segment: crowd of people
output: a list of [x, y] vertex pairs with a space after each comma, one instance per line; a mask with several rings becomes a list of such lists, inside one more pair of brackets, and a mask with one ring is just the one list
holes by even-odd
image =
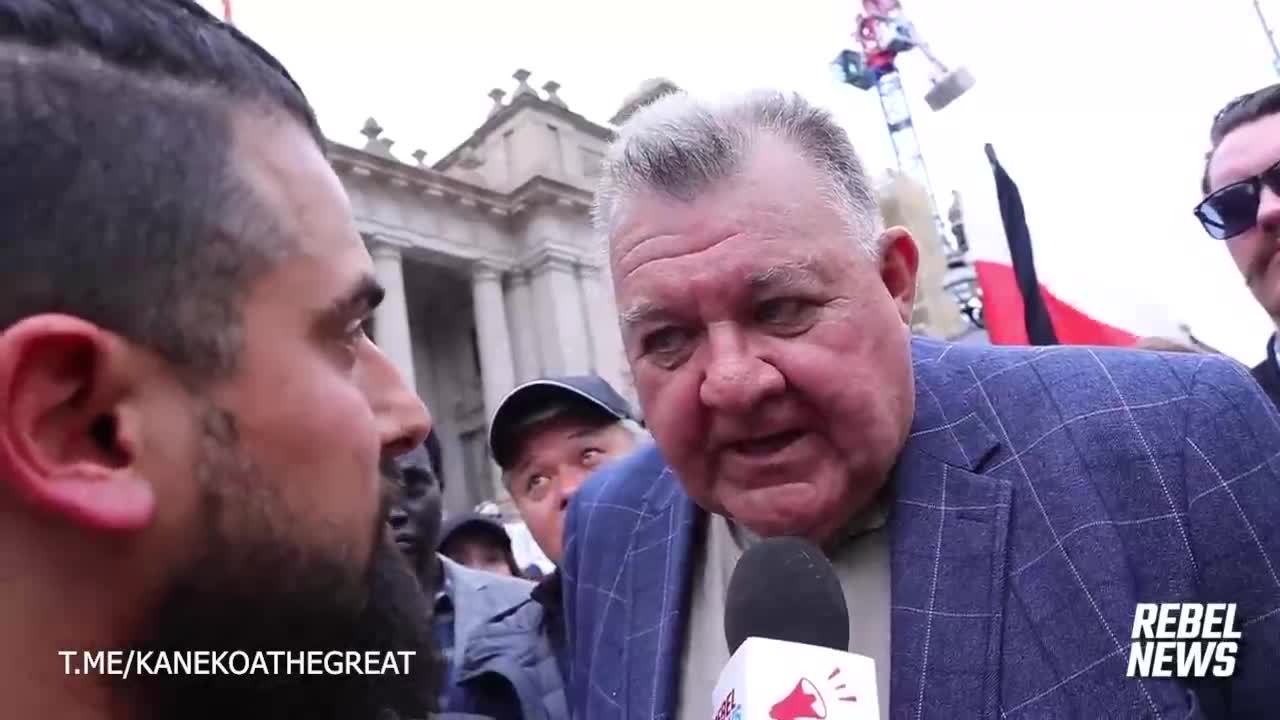
[[[679, 92], [653, 100], [622, 125], [603, 164], [593, 218], [609, 259], [624, 345], [643, 416], [598, 376], [544, 377], [512, 389], [490, 418], [488, 447], [520, 518], [555, 569], [536, 579], [518, 564], [501, 520], [483, 512], [444, 516], [441, 449], [428, 410], [362, 329], [383, 294], [303, 89], [267, 51], [190, 0], [0, 0], [0, 680], [7, 718], [521, 718], [527, 720], [712, 717], [711, 690], [729, 656], [722, 625], [735, 562], [762, 537], [793, 536], [813, 542], [832, 564], [849, 608], [848, 650], [874, 660], [881, 717], [1267, 717], [1280, 698], [1280, 402], [1276, 338], [1253, 373], [1226, 357], [1150, 339], [1139, 348], [961, 346], [910, 335], [919, 253], [908, 229], [884, 226], [851, 138], [828, 114], [795, 95], [766, 90], [712, 101]], [[1213, 120], [1197, 218], [1230, 254], [1260, 305], [1280, 324], [1280, 85], [1235, 99]], [[1125, 672], [1138, 603], [1233, 602], [1243, 639], [1231, 677], [1142, 679]], [[411, 655], [402, 673], [72, 673], [64, 651], [142, 653], [363, 651]]]

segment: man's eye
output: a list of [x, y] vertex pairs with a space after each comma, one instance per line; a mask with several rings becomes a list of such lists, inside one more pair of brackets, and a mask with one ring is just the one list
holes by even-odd
[[582, 453], [581, 461], [583, 465], [589, 467], [599, 462], [604, 452], [596, 448], [589, 448]]
[[683, 349], [689, 338], [689, 333], [683, 329], [679, 328], [669, 327], [652, 332], [645, 336], [642, 345], [645, 352], [660, 355], [667, 355], [676, 353]]
[[806, 319], [812, 306], [809, 302], [792, 298], [780, 298], [763, 302], [756, 307], [755, 318], [757, 322], [765, 325], [786, 326], [793, 325]]
[[527, 492], [532, 493], [539, 491], [549, 482], [549, 478], [544, 475], [536, 475], [529, 478], [526, 483]]
[[358, 321], [346, 326], [341, 330], [335, 344], [338, 351], [342, 356], [343, 363], [349, 366], [354, 364], [359, 353], [361, 345], [368, 337], [365, 330], [365, 325], [363, 321]]

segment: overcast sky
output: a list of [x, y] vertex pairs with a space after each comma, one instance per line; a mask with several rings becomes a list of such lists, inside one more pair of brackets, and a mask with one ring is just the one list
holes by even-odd
[[[1023, 193], [1041, 279], [1063, 298], [1100, 318], [1144, 332], [1187, 322], [1200, 338], [1247, 363], [1259, 362], [1272, 324], [1253, 302], [1222, 245], [1205, 236], [1192, 217], [1212, 113], [1231, 97], [1276, 81], [1270, 51], [1249, 0], [903, 0], [918, 29], [947, 64], [968, 66], [978, 80], [975, 90], [941, 113], [931, 113], [921, 98], [928, 85], [928, 67], [916, 52], [901, 63], [936, 196], [946, 208], [952, 188], [962, 191], [975, 245], [997, 236], [994, 191], [981, 143], [991, 142]], [[873, 172], [895, 164], [876, 95], [838, 84], [828, 63], [849, 44], [859, 3], [849, 0], [792, 0], [786, 3], [718, 0], [648, 0], [642, 4], [573, 0], [445, 2], [438, 0], [233, 0], [236, 23], [284, 61], [307, 91], [330, 138], [358, 146], [364, 118], [376, 116], [402, 159], [422, 147], [431, 162], [461, 143], [487, 114], [490, 88], [514, 89], [511, 73], [521, 67], [532, 70], [534, 87], [555, 79], [571, 109], [605, 123], [625, 96], [648, 76], [664, 75], [695, 93], [765, 86], [793, 89], [837, 113]], [[1271, 22], [1280, 23], [1280, 0], [1263, 3]], [[220, 0], [204, 0], [207, 7], [220, 12]]]

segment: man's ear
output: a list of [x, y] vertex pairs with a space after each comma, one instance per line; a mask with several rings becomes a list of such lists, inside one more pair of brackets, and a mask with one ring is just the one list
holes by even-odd
[[26, 318], [0, 334], [0, 482], [9, 485], [21, 499], [49, 516], [90, 529], [132, 532], [150, 525], [155, 505], [154, 488], [138, 473], [135, 460], [142, 425], [136, 409], [126, 403], [138, 378], [138, 369], [130, 369], [131, 348], [116, 336], [82, 320], [64, 315], [43, 315]]
[[881, 249], [880, 262], [880, 269], [882, 280], [896, 303], [904, 323], [910, 325], [916, 293], [919, 262], [919, 251], [914, 239], [906, 228], [899, 226], [888, 228], [881, 236], [878, 245]]

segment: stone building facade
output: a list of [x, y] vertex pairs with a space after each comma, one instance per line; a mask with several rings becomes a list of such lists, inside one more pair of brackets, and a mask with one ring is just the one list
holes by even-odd
[[948, 257], [928, 192], [909, 177], [890, 171], [880, 181], [876, 190], [885, 227], [900, 225], [910, 230], [920, 250], [916, 302], [913, 310], [912, 331], [917, 334], [950, 339], [958, 338], [970, 330], [971, 326], [962, 314], [953, 294], [947, 290], [946, 284], [949, 267]]
[[[446, 509], [454, 513], [502, 496], [498, 475], [486, 452], [486, 420], [505, 393], [520, 382], [545, 374], [598, 373], [634, 401], [616, 320], [616, 311], [602, 252], [592, 235], [589, 220], [591, 195], [612, 130], [571, 110], [558, 94], [559, 84], [547, 81], [538, 92], [529, 83], [530, 73], [520, 70], [512, 94], [495, 88], [490, 114], [460, 146], [430, 165], [420, 150], [404, 161], [391, 152], [392, 143], [372, 119], [363, 130], [368, 140], [363, 149], [330, 143], [329, 158], [350, 196], [357, 225], [368, 246], [387, 296], [372, 320], [372, 336], [430, 407], [444, 448]], [[924, 292], [915, 331], [950, 337], [955, 326], [945, 307], [931, 307], [947, 300], [940, 292]], [[921, 230], [912, 192], [891, 181], [881, 192], [891, 219]], [[656, 79], [632, 96], [613, 121], [622, 120], [633, 106], [675, 87]], [[925, 285], [938, 285], [936, 261], [926, 260]], [[927, 259], [940, 254], [926, 249]]]

